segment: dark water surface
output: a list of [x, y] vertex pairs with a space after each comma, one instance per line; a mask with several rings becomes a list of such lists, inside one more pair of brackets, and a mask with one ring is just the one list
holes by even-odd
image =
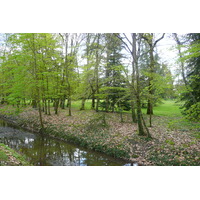
[[53, 138], [36, 134], [19, 129], [14, 127], [3, 120], [0, 119], [0, 142], [5, 144], [26, 156], [30, 163], [34, 165], [41, 166], [122, 166], [124, 165], [129, 166], [134, 164], [124, 162], [123, 160], [119, 160], [108, 156], [104, 154], [84, 149], [84, 148], [76, 146], [77, 145], [67, 143]]

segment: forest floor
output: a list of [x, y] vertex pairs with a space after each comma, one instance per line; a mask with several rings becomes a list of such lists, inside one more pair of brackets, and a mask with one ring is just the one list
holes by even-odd
[[5, 145], [0, 143], [0, 166], [30, 166], [30, 163], [26, 161], [26, 159], [21, 155], [16, 152], [12, 149], [11, 149]]
[[[45, 132], [52, 136], [60, 138], [64, 140], [72, 141], [93, 150], [100, 151], [110, 155], [148, 166], [151, 165], [178, 166], [182, 165], [193, 166], [200, 166], [200, 123], [192, 123], [183, 118], [180, 112], [179, 107], [174, 101], [165, 101], [164, 103], [155, 108], [152, 123], [153, 127], [148, 127], [152, 137], [152, 139], [148, 139], [144, 137], [139, 137], [137, 133], [137, 125], [132, 123], [130, 113], [123, 113], [123, 122], [121, 122], [120, 114], [116, 113], [97, 112], [88, 109], [80, 111], [77, 105], [75, 105], [72, 112], [72, 116], [68, 116], [68, 109], [60, 109], [58, 115], [53, 114], [53, 108], [52, 111], [52, 115], [43, 115], [44, 124], [45, 128]], [[39, 132], [39, 122], [38, 111], [29, 107], [25, 108], [17, 115], [12, 114], [17, 110], [10, 106], [1, 106], [0, 114], [14, 121], [21, 126], [33, 131]], [[148, 126], [148, 117], [150, 116], [144, 115]]]

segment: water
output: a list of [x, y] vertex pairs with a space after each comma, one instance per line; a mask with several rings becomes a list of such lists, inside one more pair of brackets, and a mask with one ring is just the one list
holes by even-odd
[[128, 163], [122, 160], [113, 158], [104, 154], [88, 150], [84, 148], [76, 146], [77, 145], [67, 143], [50, 137], [40, 135], [25, 131], [21, 129], [16, 128], [2, 120], [0, 120], [0, 143], [4, 143], [13, 149], [25, 155], [31, 164], [38, 166], [121, 166], [125, 165], [127, 166], [134, 165], [134, 166], [138, 164]]

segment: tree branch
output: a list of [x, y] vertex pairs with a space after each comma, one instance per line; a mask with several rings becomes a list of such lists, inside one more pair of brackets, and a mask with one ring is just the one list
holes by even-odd
[[115, 36], [122, 41], [122, 43], [127, 47], [126, 51], [127, 49], [131, 54], [132, 56], [132, 51], [131, 50], [127, 44], [128, 43], [125, 43], [123, 39], [121, 38], [123, 37], [121, 37], [117, 34], [114, 33]]
[[161, 37], [157, 40], [154, 42], [153, 47], [154, 48], [159, 41], [164, 38], [165, 33], [163, 33], [162, 37]]

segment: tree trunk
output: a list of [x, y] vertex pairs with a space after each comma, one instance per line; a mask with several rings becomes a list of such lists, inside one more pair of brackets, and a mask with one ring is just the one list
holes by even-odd
[[133, 98], [134, 95], [132, 91], [131, 93], [131, 111], [132, 121], [133, 123], [137, 123], [137, 119], [135, 111], [134, 96]]
[[81, 106], [80, 110], [85, 110], [85, 103], [86, 99], [84, 98], [82, 98]]
[[95, 97], [93, 92], [92, 97], [92, 102], [91, 109], [94, 110], [95, 108]]
[[[98, 50], [99, 52], [99, 50], [100, 34], [97, 34], [97, 44], [95, 58], [96, 56], [95, 70], [95, 74], [96, 90], [96, 94], [98, 95], [99, 93], [99, 70], [100, 56]], [[96, 112], [100, 111], [98, 110], [99, 108], [99, 103], [100, 99], [99, 101], [99, 96], [97, 96], [96, 99], [97, 100], [96, 103]]]
[[40, 133], [43, 133], [44, 127], [42, 116], [42, 113], [40, 100], [38, 100], [38, 105], [39, 117], [41, 129], [40, 128]]
[[72, 116], [71, 107], [71, 97], [69, 97], [68, 100], [68, 106], [69, 112], [69, 116]]
[[150, 70], [149, 83], [149, 87], [148, 89], [149, 95], [147, 107], [147, 114], [152, 115], [153, 115], [153, 104], [152, 100], [153, 94], [152, 83], [153, 79], [154, 67], [154, 58], [153, 51], [153, 47], [152, 40], [149, 44], [150, 48], [150, 53], [149, 51], [150, 57]]
[[35, 109], [37, 108], [37, 103], [35, 99], [33, 99], [32, 102], [32, 108], [36, 108]]
[[60, 101], [60, 107], [61, 109], [65, 109], [65, 102], [66, 96], [64, 95], [62, 99]]
[[44, 100], [44, 109], [46, 115], [47, 113], [47, 102], [45, 98]]
[[55, 113], [56, 114], [58, 114], [59, 100], [60, 99], [55, 99], [54, 107]]
[[149, 115], [153, 115], [153, 106], [150, 99], [148, 99], [147, 108], [147, 114]]
[[50, 108], [50, 100], [48, 100], [48, 115], [51, 115]]
[[105, 107], [105, 111], [108, 112], [109, 110], [109, 98], [107, 96], [106, 99], [105, 104], [106, 102]]
[[144, 136], [151, 137], [149, 132], [147, 128], [146, 127], [145, 121], [143, 119], [141, 108], [140, 90], [140, 85], [139, 72], [138, 61], [138, 57], [136, 51], [136, 33], [134, 33], [132, 34], [133, 46], [133, 54], [132, 54], [134, 62], [136, 73], [136, 96], [137, 112], [137, 119], [138, 129], [138, 133], [140, 136]]

